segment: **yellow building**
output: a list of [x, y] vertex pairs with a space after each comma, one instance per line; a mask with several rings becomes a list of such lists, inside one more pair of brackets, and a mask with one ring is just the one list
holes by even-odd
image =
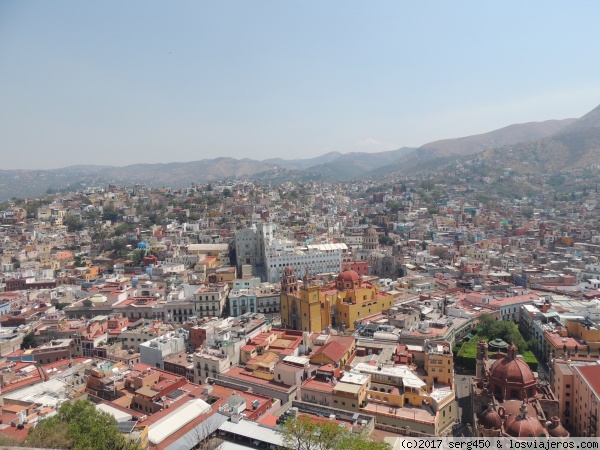
[[425, 376], [423, 377], [428, 386], [443, 385], [450, 386], [453, 390], [454, 386], [454, 376], [453, 355], [449, 344], [434, 342], [426, 349], [424, 365]]
[[349, 372], [344, 374], [342, 378], [335, 384], [332, 390], [333, 407], [356, 412], [360, 412], [360, 408], [365, 404], [368, 391], [370, 384], [370, 375]]
[[393, 306], [393, 298], [390, 294], [380, 292], [379, 287], [367, 282], [362, 282], [356, 271], [348, 270], [340, 273], [334, 282], [322, 286], [314, 285], [306, 275], [303, 281], [302, 287], [298, 287], [297, 280], [291, 267], [287, 267], [284, 272], [284, 276], [281, 282], [282, 289], [281, 296], [281, 319], [284, 326], [299, 330], [319, 333], [329, 327], [350, 331], [354, 330], [355, 323], [367, 317], [379, 314]]
[[590, 351], [596, 353], [600, 348], [600, 330], [596, 329], [593, 323], [585, 319], [572, 319], [574, 320], [566, 319], [565, 324], [568, 332], [572, 337], [583, 341], [578, 350], [582, 353]]
[[[423, 366], [413, 362], [408, 365], [400, 364], [373, 365], [369, 362], [360, 362], [353, 365], [353, 371], [370, 376], [370, 384], [366, 391], [367, 396], [359, 410], [363, 413], [376, 416], [376, 423], [403, 430], [409, 427], [411, 431], [437, 436], [447, 435], [452, 432], [452, 426], [457, 420], [458, 407], [455, 400], [454, 383], [453, 357], [450, 344], [446, 342], [434, 342], [426, 344], [423, 350]], [[396, 359], [401, 359], [409, 350], [405, 347], [399, 346], [396, 353]]]
[[237, 270], [235, 266], [233, 267], [217, 267], [214, 272], [208, 275], [210, 282], [223, 283], [227, 283], [231, 289], [234, 282], [237, 278]]

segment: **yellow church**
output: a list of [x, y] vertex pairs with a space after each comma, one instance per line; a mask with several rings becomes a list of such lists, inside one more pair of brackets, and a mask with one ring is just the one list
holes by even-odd
[[340, 273], [334, 282], [321, 286], [312, 283], [307, 274], [304, 278], [300, 287], [292, 268], [288, 266], [284, 271], [284, 275], [281, 282], [281, 320], [283, 325], [292, 329], [318, 333], [322, 332], [328, 327], [353, 332], [356, 322], [379, 313], [392, 307], [393, 303], [393, 297], [386, 293], [380, 292], [379, 287], [368, 282], [362, 282], [359, 275], [354, 270], [347, 270]]

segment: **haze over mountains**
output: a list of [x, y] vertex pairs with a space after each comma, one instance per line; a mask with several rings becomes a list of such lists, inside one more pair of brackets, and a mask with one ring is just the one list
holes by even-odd
[[477, 159], [485, 160], [493, 164], [499, 164], [503, 161], [504, 166], [512, 164], [515, 171], [525, 173], [545, 172], [550, 173], [582, 168], [596, 164], [600, 164], [600, 105], [587, 114], [550, 136], [535, 140], [497, 148], [477, 154]]
[[420, 169], [434, 168], [444, 162], [452, 160], [457, 157], [471, 155], [492, 149], [520, 143], [532, 141], [552, 135], [576, 123], [579, 119], [562, 119], [511, 125], [487, 133], [460, 138], [435, 141], [424, 145], [405, 155], [383, 170], [385, 174], [407, 174]]
[[0, 170], [0, 201], [15, 197], [29, 197], [41, 195], [49, 189], [63, 188], [83, 183], [88, 184], [112, 182], [122, 184], [142, 183], [155, 187], [170, 186], [175, 187], [230, 178], [256, 177], [260, 179], [269, 179], [276, 171], [284, 171], [285, 177], [296, 179], [314, 179], [330, 181], [346, 181], [359, 178], [405, 175], [440, 167], [463, 158], [482, 159], [505, 166], [509, 160], [519, 171], [557, 171], [597, 164], [600, 153], [600, 106], [579, 119], [553, 120], [512, 125], [483, 134], [428, 143], [418, 148], [401, 148], [397, 150], [374, 153], [347, 153], [331, 152], [314, 158], [300, 159], [289, 159], [276, 158], [260, 161], [251, 159], [219, 158], [163, 164], [137, 164], [122, 167], [83, 165], [51, 170]]

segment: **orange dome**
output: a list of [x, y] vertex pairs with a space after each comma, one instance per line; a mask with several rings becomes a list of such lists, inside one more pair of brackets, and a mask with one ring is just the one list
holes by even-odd
[[497, 361], [491, 366], [489, 378], [492, 390], [495, 395], [499, 395], [503, 398], [518, 398], [522, 399], [533, 396], [535, 391], [535, 387], [537, 383], [532, 371], [524, 361], [516, 357], [517, 348], [512, 343], [508, 349], [508, 353], [506, 357]]
[[336, 285], [337, 289], [342, 290], [354, 289], [360, 287], [360, 277], [356, 271], [350, 270], [345, 270], [339, 274], [336, 280]]
[[484, 428], [491, 429], [501, 429], [502, 425], [502, 420], [498, 413], [489, 405], [487, 409], [482, 412], [479, 418], [479, 422]]
[[353, 283], [358, 283], [360, 279], [360, 277], [356, 271], [352, 270], [347, 270], [340, 273], [337, 278], [337, 281]]
[[490, 380], [495, 379], [503, 383], [514, 383], [522, 386], [523, 387], [527, 387], [531, 385], [535, 385], [536, 381], [532, 372], [527, 363], [519, 359], [508, 360], [507, 358], [505, 358], [496, 361], [492, 366], [490, 372]]
[[560, 422], [560, 419], [555, 416], [551, 418], [551, 424], [547, 427], [548, 433], [551, 437], [569, 437], [569, 433], [563, 426]]
[[546, 436], [547, 435], [546, 431], [536, 418], [529, 417], [523, 418], [514, 416], [510, 416], [506, 421], [505, 426], [505, 430], [507, 434], [513, 437], [527, 438], [528, 437], [539, 437], [542, 435]]

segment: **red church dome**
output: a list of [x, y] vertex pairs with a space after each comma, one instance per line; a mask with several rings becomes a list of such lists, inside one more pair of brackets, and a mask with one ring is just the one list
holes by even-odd
[[569, 433], [563, 426], [560, 422], [559, 418], [554, 415], [551, 419], [551, 423], [548, 427], [548, 432], [551, 437], [569, 437]]
[[493, 394], [499, 396], [504, 399], [513, 398], [524, 399], [528, 397], [532, 397], [535, 393], [536, 380], [529, 366], [522, 360], [517, 358], [517, 349], [512, 343], [508, 349], [508, 353], [506, 357], [497, 361], [491, 366], [489, 378]]
[[336, 280], [336, 287], [340, 290], [352, 289], [356, 288], [360, 286], [360, 277], [356, 271], [352, 270], [345, 270], [339, 274]]
[[548, 436], [547, 432], [540, 422], [535, 418], [528, 415], [527, 405], [523, 401], [520, 414], [516, 416], [511, 416], [504, 422], [505, 433], [513, 437], [518, 437], [522, 438], [533, 437]]
[[479, 422], [484, 428], [491, 429], [501, 429], [502, 425], [502, 420], [499, 414], [493, 409], [491, 403], [486, 410], [481, 413], [479, 418]]
[[352, 270], [347, 270], [340, 273], [337, 278], [337, 281], [356, 283], [358, 283], [360, 279], [360, 277], [356, 271]]

